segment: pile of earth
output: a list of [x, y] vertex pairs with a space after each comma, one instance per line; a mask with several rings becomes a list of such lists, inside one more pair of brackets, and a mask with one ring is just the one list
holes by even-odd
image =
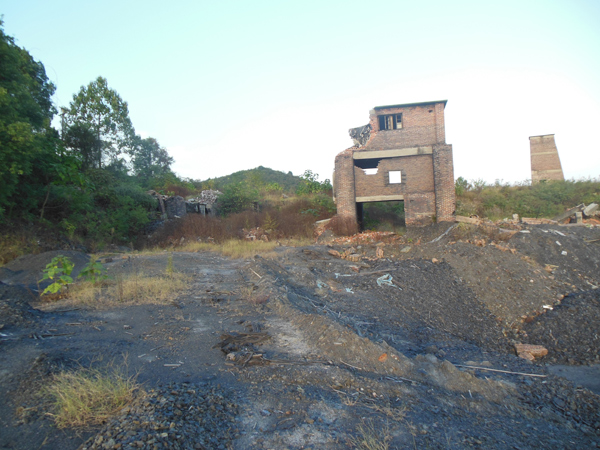
[[[570, 368], [598, 363], [599, 276], [598, 228], [519, 225], [503, 232], [483, 227], [440, 224], [401, 235], [367, 233], [300, 248], [278, 247], [276, 256], [235, 261], [211, 253], [164, 253], [128, 256], [107, 264], [112, 275], [144, 270], [149, 276], [162, 274], [170, 257], [175, 269], [194, 277], [187, 292], [165, 305], [116, 306], [109, 310], [65, 310], [59, 305], [34, 304], [49, 311], [44, 313], [30, 309], [31, 295], [21, 285], [0, 285], [11, 340], [4, 340], [0, 376], [0, 425], [6, 429], [0, 448], [74, 448], [85, 443], [92, 448], [164, 448], [172, 437], [184, 448], [194, 448], [194, 436], [202, 436], [208, 449], [217, 438], [222, 448], [349, 448], [361, 425], [369, 423], [396, 448], [593, 448], [600, 445], [600, 397], [581, 384], [557, 375], [555, 363], [565, 363]], [[130, 370], [140, 376], [148, 393], [102, 429], [55, 431], [34, 394], [57, 370], [70, 369], [99, 357], [105, 362], [123, 352], [131, 353]], [[223, 430], [204, 432], [198, 424], [175, 420], [182, 407], [195, 408], [193, 414], [210, 423], [210, 412], [192, 390], [238, 405], [237, 417], [215, 415]], [[50, 259], [50, 254], [32, 257], [29, 271], [22, 260], [4, 268], [2, 278], [8, 282], [35, 280]], [[249, 330], [270, 335], [264, 343], [224, 352], [218, 348], [219, 338], [244, 334]], [[549, 355], [533, 362], [516, 357], [514, 343], [544, 344]], [[37, 330], [53, 330], [49, 339], [34, 341]], [[71, 255], [83, 266], [87, 255]]]

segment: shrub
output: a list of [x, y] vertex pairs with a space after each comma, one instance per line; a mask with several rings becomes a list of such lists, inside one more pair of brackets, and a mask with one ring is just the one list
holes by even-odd
[[465, 184], [459, 177], [457, 181], [457, 215], [470, 215], [474, 214], [492, 219], [500, 219], [518, 214], [522, 217], [540, 217], [551, 218], [578, 204], [585, 203], [600, 202], [600, 180], [581, 180], [551, 181], [532, 184], [525, 182], [512, 185], [498, 181], [493, 185], [487, 185], [480, 180]]

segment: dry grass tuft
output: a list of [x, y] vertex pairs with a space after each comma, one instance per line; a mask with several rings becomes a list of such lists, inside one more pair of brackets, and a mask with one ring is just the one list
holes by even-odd
[[68, 297], [63, 304], [81, 304], [93, 307], [110, 307], [118, 305], [147, 304], [166, 304], [172, 301], [182, 292], [186, 289], [192, 280], [191, 276], [175, 272], [156, 276], [147, 276], [139, 272], [126, 275], [117, 275], [114, 280], [106, 280], [102, 283], [80, 282], [71, 286], [68, 293]]
[[278, 241], [270, 241], [266, 242], [261, 240], [249, 241], [246, 240], [232, 239], [226, 241], [221, 244], [214, 243], [191, 242], [178, 247], [175, 251], [188, 252], [203, 252], [211, 251], [218, 252], [226, 256], [233, 258], [250, 258], [256, 255], [259, 255], [266, 259], [275, 259], [279, 255], [274, 251], [279, 245], [290, 246], [304, 246], [313, 244], [314, 240], [307, 238], [300, 239], [290, 239]]
[[136, 382], [136, 376], [127, 376], [127, 366], [126, 364], [119, 366], [111, 365], [105, 370], [89, 368], [83, 368], [73, 372], [62, 372], [54, 376], [52, 383], [47, 389], [47, 393], [50, 397], [54, 412], [50, 414], [59, 428], [91, 426], [104, 423], [117, 413], [133, 400], [135, 392], [140, 389], [140, 385]]
[[376, 429], [372, 421], [369, 421], [358, 425], [357, 430], [359, 435], [349, 439], [351, 445], [358, 450], [388, 450], [391, 439], [388, 426], [386, 426], [380, 429]]
[[247, 286], [239, 289], [239, 295], [245, 300], [254, 305], [260, 305], [265, 303], [269, 300], [270, 296], [268, 293], [263, 290], [256, 290], [256, 286]]

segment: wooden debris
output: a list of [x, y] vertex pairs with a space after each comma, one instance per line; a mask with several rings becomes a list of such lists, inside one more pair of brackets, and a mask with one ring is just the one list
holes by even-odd
[[510, 371], [490, 368], [483, 367], [471, 366], [455, 364], [456, 367], [460, 367], [464, 368], [481, 370], [488, 371], [503, 373], [518, 375], [525, 376], [545, 378], [547, 375], [536, 374], [517, 372]]
[[532, 225], [547, 224], [552, 224], [556, 225], [558, 221], [544, 218], [522, 218], [522, 222], [526, 224]]

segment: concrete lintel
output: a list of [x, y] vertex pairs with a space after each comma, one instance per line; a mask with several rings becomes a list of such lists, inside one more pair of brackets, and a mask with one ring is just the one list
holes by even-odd
[[353, 151], [353, 159], [369, 159], [388, 158], [420, 155], [433, 154], [433, 150], [432, 146], [421, 147], [407, 148], [386, 150], [372, 151]]
[[374, 196], [360, 197], [356, 197], [356, 202], [359, 203], [373, 202], [388, 201], [393, 201], [404, 200], [404, 196], [399, 194], [400, 195], [386, 195]]

